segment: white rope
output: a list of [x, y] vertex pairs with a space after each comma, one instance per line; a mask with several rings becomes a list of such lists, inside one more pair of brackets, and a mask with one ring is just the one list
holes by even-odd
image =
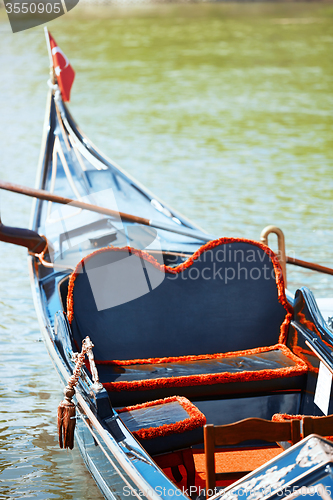
[[53, 83], [50, 78], [47, 82], [48, 87], [52, 90], [56, 91], [60, 89], [59, 88], [58, 84]]

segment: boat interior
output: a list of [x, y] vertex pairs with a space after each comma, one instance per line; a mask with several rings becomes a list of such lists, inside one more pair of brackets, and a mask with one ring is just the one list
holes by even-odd
[[[117, 248], [111, 246], [99, 249], [81, 260], [71, 275], [61, 279], [58, 288], [68, 318], [74, 351], [78, 351], [87, 334], [94, 344], [94, 356], [100, 379], [109, 396], [111, 404], [127, 427], [156, 462], [179, 487], [205, 487], [207, 479], [207, 450], [204, 444], [204, 424], [220, 425], [228, 439], [216, 446], [213, 466], [219, 474], [216, 486], [226, 486], [280, 454], [286, 447], [304, 437], [299, 426], [290, 431], [290, 415], [324, 415], [314, 402], [319, 363], [332, 354], [332, 334], [320, 314], [311, 291], [305, 288], [298, 291], [293, 304], [287, 300], [281, 267], [275, 253], [259, 242], [233, 238], [221, 238], [204, 245], [191, 256], [179, 258], [170, 266], [168, 256], [162, 264], [148, 252], [127, 247]], [[245, 428], [236, 428], [241, 441], [232, 437], [232, 425], [245, 419]], [[262, 420], [277, 423], [267, 430]], [[279, 437], [279, 422], [284, 422], [283, 435]], [[90, 374], [88, 362], [85, 370]]]

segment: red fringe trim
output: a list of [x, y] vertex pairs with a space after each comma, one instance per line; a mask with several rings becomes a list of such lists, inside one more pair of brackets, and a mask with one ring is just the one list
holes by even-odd
[[190, 257], [184, 262], [173, 268], [172, 267], [159, 264], [156, 259], [146, 252], [132, 248], [128, 246], [120, 248], [114, 247], [108, 247], [99, 249], [82, 259], [77, 265], [69, 280], [67, 303], [67, 313], [69, 324], [73, 321], [74, 310], [73, 297], [74, 283], [77, 276], [81, 271], [83, 264], [97, 254], [112, 251], [122, 251], [126, 250], [131, 254], [137, 255], [141, 258], [149, 262], [158, 269], [170, 274], [177, 274], [192, 266], [195, 261], [206, 251], [221, 245], [238, 242], [248, 243], [261, 249], [271, 258], [276, 277], [276, 283], [278, 291], [278, 299], [285, 309], [287, 313], [285, 319], [280, 328], [280, 334], [278, 342], [282, 345], [286, 343], [289, 325], [292, 318], [293, 309], [286, 299], [285, 288], [281, 266], [275, 253], [267, 246], [259, 242], [243, 238], [239, 238], [223, 237], [209, 242], [202, 246]]
[[323, 339], [321, 334], [319, 330], [316, 327], [314, 323], [309, 320], [306, 319], [305, 314], [299, 312], [298, 315], [299, 320], [302, 325], [303, 325], [309, 330], [316, 334], [325, 345], [331, 348], [331, 344], [324, 339]]
[[298, 345], [298, 334], [297, 330], [293, 328], [290, 335], [289, 336], [289, 342], [290, 348], [294, 354], [304, 361], [307, 365], [310, 372], [317, 373], [319, 372], [319, 368], [313, 366], [311, 362], [309, 361], [308, 357], [310, 356], [314, 357], [315, 356], [313, 352], [307, 349], [305, 349]]
[[293, 348], [294, 353], [306, 363], [310, 372], [316, 373], [320, 372], [318, 367], [314, 367], [308, 359], [307, 355], [310, 356], [315, 357], [315, 354], [311, 351], [303, 348], [297, 345]]
[[[284, 414], [274, 414], [272, 417], [272, 421], [281, 422], [288, 420], [302, 420], [305, 415], [293, 415], [282, 413]], [[311, 418], [316, 419], [324, 418], [325, 417], [317, 416], [311, 416]], [[326, 439], [333, 441], [333, 436], [325, 436]]]
[[223, 353], [196, 355], [190, 355], [174, 357], [150, 358], [143, 359], [119, 360], [95, 360], [95, 363], [99, 365], [106, 365], [127, 366], [134, 365], [172, 363], [187, 361], [205, 360], [212, 359], [217, 359], [229, 357], [248, 356], [246, 355], [257, 354], [274, 350], [280, 350], [287, 356], [298, 362], [298, 358], [292, 353], [288, 347], [283, 344], [277, 344], [275, 345], [237, 351], [232, 351]]
[[185, 410], [188, 413], [189, 417], [181, 421], [175, 423], [162, 425], [158, 427], [143, 428], [132, 432], [134, 436], [140, 439], [145, 440], [166, 436], [177, 433], [182, 433], [193, 430], [197, 428], [202, 427], [206, 424], [206, 417], [201, 413], [197, 407], [190, 402], [186, 397], [175, 396], [144, 403], [127, 407], [117, 410], [118, 413], [129, 412], [145, 408], [163, 404], [167, 404], [173, 402], [178, 402]]
[[287, 420], [302, 420], [303, 416], [304, 415], [298, 415], [282, 414], [278, 414], [278, 413], [273, 415], [271, 420], [277, 422], [283, 422]]
[[[238, 351], [238, 355], [243, 352], [248, 353], [258, 353], [276, 349], [280, 349], [286, 356], [296, 362], [296, 366], [277, 369], [268, 369], [256, 371], [244, 371], [236, 373], [231, 373], [227, 372], [215, 374], [206, 374], [164, 378], [146, 379], [136, 381], [114, 382], [107, 382], [102, 384], [108, 392], [112, 392], [144, 390], [150, 390], [158, 388], [195, 386], [200, 385], [212, 385], [229, 382], [247, 382], [261, 380], [269, 380], [279, 378], [305, 374], [308, 370], [306, 363], [293, 354], [285, 345], [278, 345], [270, 347], [259, 348], [247, 351]], [[236, 353], [227, 353], [227, 355], [223, 354], [222, 357], [234, 355]]]

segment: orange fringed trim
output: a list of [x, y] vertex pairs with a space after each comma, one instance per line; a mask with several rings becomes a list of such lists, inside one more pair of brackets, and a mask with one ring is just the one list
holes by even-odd
[[294, 356], [290, 349], [283, 344], [277, 344], [273, 346], [268, 346], [238, 351], [232, 351], [223, 353], [196, 355], [190, 355], [174, 357], [151, 358], [143, 359], [119, 360], [95, 360], [95, 363], [99, 365], [106, 365], [127, 366], [141, 364], [152, 364], [173, 363], [186, 361], [190, 361], [216, 359], [231, 357], [237, 357], [263, 353], [264, 352], [268, 352], [274, 350], [280, 350], [287, 356], [298, 362], [298, 358]]
[[188, 413], [189, 417], [181, 421], [175, 423], [162, 425], [158, 427], [143, 428], [132, 432], [135, 437], [144, 440], [167, 436], [171, 434], [180, 433], [193, 430], [197, 428], [202, 427], [206, 424], [206, 417], [201, 413], [197, 407], [190, 402], [186, 397], [174, 396], [163, 399], [148, 402], [141, 404], [130, 406], [117, 410], [118, 413], [128, 412], [163, 404], [174, 402], [178, 402], [185, 410]]
[[74, 283], [77, 276], [81, 271], [83, 264], [97, 254], [112, 251], [127, 251], [131, 254], [137, 255], [150, 263], [160, 270], [170, 274], [177, 274], [192, 266], [195, 260], [199, 258], [201, 254], [220, 245], [239, 242], [246, 243], [256, 246], [264, 251], [271, 259], [275, 273], [278, 292], [278, 300], [283, 305], [287, 312], [285, 319], [282, 324], [280, 330], [279, 343], [283, 345], [286, 341], [288, 329], [292, 316], [293, 308], [288, 302], [285, 293], [285, 289], [282, 270], [276, 254], [267, 246], [259, 242], [243, 238], [239, 238], [223, 237], [209, 242], [202, 246], [190, 257], [184, 262], [173, 268], [172, 267], [159, 264], [155, 258], [145, 251], [135, 249], [128, 246], [120, 248], [114, 247], [108, 247], [97, 250], [84, 258], [78, 263], [74, 271], [71, 275], [69, 281], [67, 300], [67, 313], [69, 324], [73, 319], [73, 297]]
[[[287, 414], [283, 413], [285, 414], [274, 414], [272, 417], [272, 421], [278, 422], [282, 422], [288, 420], [302, 420], [305, 415], [293, 415]], [[324, 418], [325, 417], [319, 416], [311, 416], [311, 418], [316, 419]], [[325, 436], [325, 438], [331, 441], [333, 441], [333, 436]]]
[[306, 328], [317, 335], [323, 343], [331, 349], [331, 344], [324, 339], [323, 339], [322, 335], [314, 323], [309, 320], [306, 319], [305, 314], [298, 312], [298, 318], [301, 324], [305, 326]]
[[227, 372], [214, 374], [207, 374], [162, 378], [137, 380], [139, 381], [110, 382], [102, 383], [106, 390], [112, 392], [144, 390], [152, 390], [157, 388], [176, 387], [194, 386], [201, 385], [211, 385], [230, 382], [246, 382], [262, 380], [268, 380], [305, 374], [308, 370], [306, 363], [294, 355], [286, 346], [283, 345], [278, 347], [291, 359], [296, 362], [296, 366], [277, 369], [269, 369], [254, 371], [245, 371], [234, 373]]
[[310, 372], [317, 373], [319, 372], [319, 368], [312, 365], [307, 356], [310, 356], [315, 357], [315, 354], [311, 351], [303, 348], [297, 345], [293, 348], [293, 352], [306, 363]]
[[307, 349], [305, 349], [298, 345], [298, 334], [297, 330], [293, 327], [289, 336], [289, 342], [290, 348], [294, 354], [304, 361], [307, 365], [310, 372], [316, 373], [320, 372], [318, 367], [314, 367], [309, 359], [310, 356], [314, 357], [315, 356], [313, 352]]
[[[287, 340], [289, 328], [290, 323], [293, 317], [293, 313], [292, 310], [287, 312], [285, 319], [282, 324], [281, 323], [280, 330], [279, 343], [281, 344], [285, 344]], [[292, 308], [292, 307], [287, 301], [286, 304]], [[286, 305], [284, 309], [287, 309]]]
[[282, 414], [281, 414], [278, 413], [273, 415], [271, 420], [277, 422], [283, 422], [287, 420], [302, 420], [303, 416], [304, 415], [298, 415]]
[[[327, 342], [323, 337], [321, 333], [313, 322], [309, 320], [307, 320], [305, 314], [300, 311], [298, 311], [297, 316], [297, 318], [302, 325], [309, 330], [317, 335], [324, 344], [330, 348], [331, 348], [331, 343]], [[305, 300], [303, 296], [302, 298], [302, 302], [297, 306], [300, 308], [304, 309], [305, 305]]]

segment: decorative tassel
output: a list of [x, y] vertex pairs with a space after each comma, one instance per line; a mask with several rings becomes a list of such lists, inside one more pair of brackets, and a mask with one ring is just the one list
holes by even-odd
[[75, 406], [72, 401], [75, 391], [68, 384], [64, 390], [65, 397], [64, 400], [60, 403], [58, 407], [57, 418], [58, 429], [59, 443], [60, 448], [66, 448], [73, 449], [74, 445], [74, 433], [76, 421], [75, 414], [76, 416]]
[[73, 449], [74, 445], [74, 432], [76, 423], [75, 410], [75, 405], [72, 400], [75, 393], [75, 387], [77, 384], [81, 373], [81, 369], [85, 359], [85, 354], [92, 350], [93, 345], [89, 337], [86, 337], [82, 342], [82, 349], [81, 353], [75, 353], [73, 357], [75, 362], [75, 367], [73, 371], [73, 375], [69, 378], [68, 383], [64, 390], [65, 399], [58, 405], [57, 419], [59, 442], [60, 448]]

